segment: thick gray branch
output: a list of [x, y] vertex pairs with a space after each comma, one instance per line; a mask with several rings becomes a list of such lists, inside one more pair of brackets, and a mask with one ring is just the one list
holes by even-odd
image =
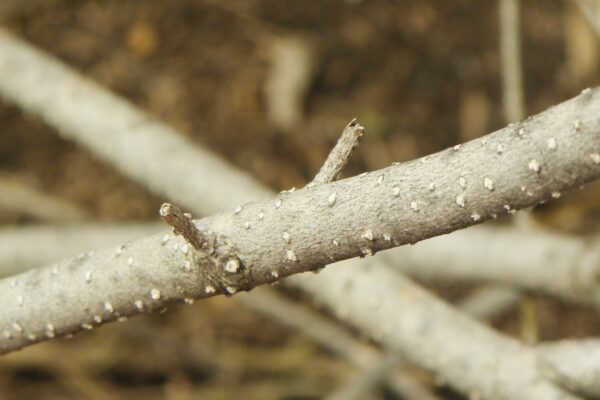
[[[206, 254], [180, 250], [189, 248], [177, 238], [165, 237], [177, 245], [167, 244], [161, 236], [146, 238], [131, 244], [116, 257], [116, 250], [103, 251], [44, 270], [31, 271], [19, 278], [19, 286], [0, 281], [0, 297], [6, 305], [0, 313], [1, 326], [22, 325], [26, 334], [8, 341], [6, 349], [15, 349], [32, 342], [27, 335], [42, 339], [46, 323], [53, 323], [63, 334], [75, 331], [101, 311], [93, 304], [114, 303], [123, 316], [140, 311], [132, 304], [150, 296], [152, 301], [145, 307], [153, 309], [188, 298], [199, 298], [218, 293], [230, 294], [300, 272], [322, 268], [329, 263], [421, 240], [468, 226], [507, 211], [532, 206], [551, 197], [553, 193], [575, 188], [600, 176], [600, 166], [591, 155], [600, 150], [600, 94], [595, 90], [550, 109], [515, 128], [510, 127], [465, 144], [412, 162], [394, 166], [362, 176], [279, 195], [266, 201], [247, 204], [231, 213], [219, 215], [197, 221], [198, 228], [207, 234], [215, 251]], [[35, 292], [36, 296], [26, 314], [21, 311], [19, 297]], [[232, 273], [223, 267], [234, 258], [241, 267]], [[63, 272], [52, 277], [47, 272], [54, 269]], [[49, 311], [47, 304], [65, 305]], [[332, 193], [337, 194], [335, 203], [328, 201]], [[64, 303], [78, 304], [72, 310]], [[548, 146], [551, 140], [559, 145]]]
[[[169, 304], [219, 293], [229, 294], [299, 272], [322, 267], [330, 262], [420, 240], [469, 225], [503, 211], [529, 206], [550, 196], [552, 192], [577, 186], [600, 175], [600, 166], [588, 154], [600, 145], [596, 112], [600, 102], [598, 95], [592, 92], [548, 110], [526, 122], [527, 136], [508, 128], [464, 145], [459, 149], [450, 149], [420, 160], [387, 168], [370, 174], [278, 196], [264, 202], [250, 203], [232, 213], [214, 216], [197, 222], [199, 229], [213, 235], [215, 255], [193, 253], [182, 239], [168, 235], [145, 238], [121, 248], [101, 251], [0, 282], [0, 301], [6, 305], [0, 312], [4, 336], [0, 343], [6, 352], [50, 337], [70, 333], [145, 310], [159, 310]], [[456, 386], [468, 392], [477, 388], [489, 397], [499, 397], [494, 380], [482, 382], [476, 377], [460, 379], [453, 371], [441, 371]], [[538, 395], [539, 385], [532, 383], [531, 376], [509, 390], [534, 390], [530, 399]], [[417, 362], [427, 351], [413, 342], [421, 357], [408, 350], [405, 342], [394, 344]], [[232, 256], [240, 261], [241, 268], [232, 274], [223, 267]], [[507, 344], [499, 354], [511, 354], [510, 360], [521, 360], [520, 353]], [[459, 356], [447, 351], [439, 356], [456, 363]], [[302, 288], [312, 291], [326, 280], [322, 279]], [[563, 145], [554, 148], [546, 147], [549, 137]], [[326, 200], [334, 192], [338, 199], [333, 205]], [[470, 359], [478, 370], [488, 363], [489, 359], [482, 364]], [[427, 348], [436, 348], [428, 342], [438, 340], [435, 335], [427, 340]], [[401, 282], [394, 292], [404, 293]], [[500, 160], [508, 161], [502, 168], [497, 167]], [[476, 330], [459, 326], [461, 332]], [[496, 182], [491, 191], [487, 180]], [[374, 280], [382, 285], [386, 277]], [[473, 218], [473, 210], [478, 210], [478, 218]], [[488, 346], [478, 340], [476, 346]], [[537, 160], [533, 169], [530, 160]], [[479, 326], [468, 319], [467, 324]], [[548, 394], [546, 387], [540, 393]], [[422, 318], [432, 314], [424, 312]]]

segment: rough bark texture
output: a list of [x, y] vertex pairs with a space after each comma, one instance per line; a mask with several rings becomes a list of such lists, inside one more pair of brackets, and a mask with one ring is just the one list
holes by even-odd
[[[600, 151], [600, 95], [596, 89], [556, 106], [517, 126], [512, 126], [454, 148], [417, 160], [359, 176], [290, 193], [286, 192], [266, 201], [250, 203], [231, 212], [196, 221], [198, 229], [206, 234], [208, 246], [205, 251], [195, 252], [181, 239], [172, 237], [169, 244], [160, 235], [133, 242], [117, 256], [116, 250], [103, 251], [42, 270], [31, 271], [18, 278], [19, 284], [10, 286], [8, 281], [0, 282], [0, 298], [6, 306], [0, 313], [1, 326], [23, 326], [24, 335], [13, 335], [3, 346], [14, 349], [43, 338], [46, 325], [51, 322], [62, 334], [75, 331], [102, 312], [97, 306], [109, 301], [122, 316], [139, 312], [133, 304], [150, 296], [152, 301], [145, 307], [153, 309], [188, 298], [199, 298], [218, 293], [232, 294], [300, 272], [319, 269], [330, 263], [421, 240], [472, 225], [500, 213], [531, 206], [552, 197], [553, 193], [575, 188], [600, 176], [600, 166], [591, 155]], [[22, 313], [19, 298], [37, 293], [26, 313]], [[223, 268], [232, 259], [240, 264], [232, 274]], [[57, 269], [63, 273], [48, 275], [51, 269]], [[328, 200], [333, 192], [336, 196], [335, 203]], [[558, 146], [547, 146], [551, 138]], [[102, 319], [115, 319], [106, 314]], [[91, 273], [96, 279], [86, 279]]]

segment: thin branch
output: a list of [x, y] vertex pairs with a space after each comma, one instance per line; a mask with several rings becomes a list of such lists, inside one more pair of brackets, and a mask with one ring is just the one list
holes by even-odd
[[122, 225], [94, 224], [59, 226], [32, 226], [0, 229], [0, 278], [22, 273], [27, 270], [52, 263], [79, 253], [85, 253], [93, 249], [105, 248], [128, 242], [137, 238], [164, 230], [164, 224], [134, 224]]
[[407, 360], [435, 373], [440, 380], [447, 382], [462, 392], [474, 397], [492, 399], [513, 399], [517, 398], [538, 399], [574, 399], [544, 378], [537, 356], [533, 350], [510, 338], [504, 336], [458, 312], [411, 282], [380, 264], [373, 258], [370, 263], [360, 265], [347, 261], [328, 267], [317, 276], [303, 273], [287, 283], [301, 288], [310, 294], [319, 297], [319, 301], [335, 312], [338, 317], [356, 327], [369, 327], [373, 338], [391, 348], [398, 349]]
[[522, 120], [525, 116], [522, 70], [522, 60], [520, 44], [520, 30], [519, 25], [520, 21], [519, 14], [520, 0], [499, 0], [500, 50], [502, 66], [502, 71], [503, 93], [502, 99], [505, 118], [508, 122], [516, 122]]
[[16, 180], [3, 176], [0, 179], [0, 208], [14, 212], [31, 216], [46, 221], [53, 221], [59, 223], [69, 223], [89, 219], [89, 216], [86, 212], [76, 205], [41, 192], [32, 187], [20, 183]]
[[[474, 293], [469, 295], [457, 305], [459, 309], [472, 317], [485, 320], [494, 318], [512, 308], [519, 303], [521, 296], [517, 291], [501, 287], [484, 287]], [[343, 399], [364, 398], [367, 392], [374, 389], [378, 384], [388, 378], [390, 368], [394, 360], [397, 362], [397, 358], [393, 359], [383, 357], [378, 363], [373, 365], [369, 368], [365, 368], [361, 373], [354, 374], [328, 397], [332, 399]], [[418, 393], [415, 398], [420, 399], [422, 395]]]
[[[59, 61], [52, 58], [0, 28], [0, 94], [3, 98], [40, 117], [68, 140], [74, 140], [103, 160], [110, 163], [124, 174], [145, 185], [152, 191], [177, 202], [182, 207], [194, 210], [202, 198], [202, 215], [221, 211], [247, 201], [270, 197], [270, 191], [249, 175], [236, 169], [224, 160], [211, 152], [196, 147], [173, 129], [137, 108], [129, 102], [111, 93], [92, 81], [81, 76]], [[203, 190], [203, 185], [215, 188], [223, 183], [228, 182], [227, 190]], [[161, 162], [167, 155], [172, 157], [170, 162]]]
[[[353, 151], [358, 145], [364, 133], [364, 127], [357, 123], [355, 118], [345, 128], [341, 136], [327, 158], [324, 164], [311, 183], [312, 186], [335, 181], [346, 164]], [[335, 197], [331, 200], [335, 203]]]
[[266, 113], [270, 122], [283, 131], [288, 131], [302, 121], [305, 108], [306, 99], [315, 76], [318, 54], [314, 46], [309, 40], [298, 35], [291, 35], [279, 34], [274, 37], [270, 36], [262, 43], [269, 55], [270, 67], [266, 74], [263, 86]]
[[[361, 368], [359, 374], [379, 367], [383, 359], [388, 359], [370, 346], [357, 342], [353, 337], [333, 323], [306, 307], [294, 303], [266, 287], [260, 287], [248, 294], [241, 294], [234, 298], [244, 305], [265, 315], [278, 322], [306, 335], [320, 345]], [[436, 400], [437, 398], [419, 382], [410, 377], [409, 372], [405, 371], [401, 362], [397, 356], [393, 356], [394, 361], [385, 377], [378, 381], [383, 381], [397, 394], [404, 399], [411, 400]], [[391, 364], [386, 360], [386, 365]]]
[[[512, 123], [525, 118], [525, 105], [522, 72], [523, 74], [521, 47], [520, 22], [520, 0], [499, 0], [500, 53], [501, 57], [503, 90], [502, 98], [504, 115], [507, 123]], [[526, 293], [522, 298], [519, 306], [522, 337], [529, 342], [535, 341], [537, 337], [537, 322], [535, 306]], [[512, 222], [524, 229], [533, 229], [537, 224], [531, 213], [520, 213], [514, 216]]]

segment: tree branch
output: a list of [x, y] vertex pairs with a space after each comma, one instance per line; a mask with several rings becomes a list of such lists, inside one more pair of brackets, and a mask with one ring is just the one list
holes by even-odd
[[76, 205], [41, 192], [32, 187], [23, 184], [14, 179], [4, 176], [0, 176], [0, 208], [6, 209], [10, 211], [32, 216], [41, 220], [52, 221], [64, 224], [89, 219], [90, 215]]
[[[595, 113], [600, 106], [600, 97], [595, 91], [552, 108], [527, 122], [528, 136], [515, 135], [511, 127], [463, 145], [459, 151], [452, 149], [429, 156], [425, 159], [390, 167], [363, 177], [357, 177], [281, 195], [267, 201], [247, 204], [242, 210], [196, 221], [196, 226], [208, 235], [214, 245], [215, 253], [179, 251], [185, 242], [179, 238], [159, 235], [135, 241], [126, 247], [102, 251], [59, 263], [47, 268], [28, 272], [12, 279], [0, 281], [0, 301], [6, 305], [0, 312], [0, 323], [4, 334], [0, 344], [5, 353], [47, 338], [71, 333], [146, 310], [157, 310], [189, 298], [201, 298], [218, 293], [230, 294], [295, 273], [323, 267], [327, 263], [415, 241], [470, 225], [502, 211], [509, 198], [514, 209], [530, 206], [549, 197], [553, 191], [575, 187], [600, 175], [600, 166], [589, 156], [589, 150], [600, 147], [600, 138]], [[490, 383], [464, 382], [452, 373], [448, 373], [454, 384], [468, 391], [477, 386], [484, 392], [492, 390]], [[499, 183], [492, 192], [482, 184], [460, 187], [457, 177], [466, 177], [473, 182], [484, 182], [486, 177]], [[457, 191], [464, 201], [468, 197], [469, 208], [481, 211], [477, 220], [453, 198]], [[533, 156], [539, 158], [544, 170], [533, 171], [526, 167]], [[232, 258], [239, 260], [241, 268], [233, 274], [224, 266]], [[555, 149], [545, 148], [548, 136], [565, 145]], [[494, 144], [502, 144], [508, 150], [503, 156], [496, 153]], [[419, 198], [421, 213], [406, 204]], [[426, 184], [434, 176], [437, 190], [432, 193]], [[332, 193], [339, 193], [334, 207], [326, 201]], [[575, 113], [579, 122], [577, 131], [569, 124]], [[505, 169], [495, 168], [500, 156], [506, 160]], [[527, 184], [529, 193], [523, 193], [519, 187]], [[243, 221], [250, 221], [253, 229], [248, 229]]]
[[169, 203], [164, 203], [161, 207], [159, 211], [160, 216], [165, 222], [173, 227], [173, 232], [178, 235], [181, 235], [188, 243], [192, 245], [195, 250], [201, 251], [207, 242], [206, 236], [201, 232], [197, 228], [192, 221], [191, 214], [184, 213], [177, 207]]
[[[5, 281], [0, 283], [0, 296], [8, 306], [0, 311], [1, 326], [9, 326], [17, 320], [35, 340], [14, 337], [6, 343], [7, 349], [15, 349], [43, 338], [46, 318], [63, 333], [75, 332], [101, 311], [91, 306], [111, 301], [120, 315], [129, 315], [140, 311], [132, 305], [150, 296], [152, 310], [188, 297], [199, 298], [218, 293], [230, 294], [300, 272], [322, 268], [331, 262], [354, 257], [421, 240], [468, 226], [509, 210], [532, 206], [551, 197], [552, 193], [577, 187], [600, 176], [600, 166], [589, 154], [600, 148], [600, 94], [595, 90], [545, 111], [522, 125], [529, 134], [519, 135], [510, 127], [463, 145], [459, 150], [449, 149], [420, 160], [390, 167], [370, 174], [280, 195], [266, 201], [247, 204], [238, 212], [213, 216], [196, 222], [196, 226], [205, 233], [214, 250], [184, 254], [167, 245], [161, 236], [143, 239], [130, 244], [124, 252], [125, 257], [115, 257], [115, 250], [103, 251], [44, 270], [30, 271], [18, 279], [22, 283], [13, 288]], [[24, 316], [18, 303], [9, 300], [34, 293], [34, 307]], [[45, 310], [57, 300], [90, 305], [90, 310], [68, 306]], [[223, 268], [232, 259], [241, 263], [238, 271], [231, 273]], [[496, 184], [493, 192], [484, 186], [485, 179], [492, 179]], [[553, 138], [562, 145], [548, 150], [547, 140]], [[47, 271], [55, 268], [65, 272], [51, 278]], [[167, 237], [180, 248], [185, 244], [180, 239]], [[338, 199], [334, 205], [327, 201], [333, 192]], [[541, 166], [534, 171], [529, 166], [534, 159]], [[500, 144], [505, 150], [501, 155], [495, 151]], [[92, 286], [89, 274], [98, 274]], [[466, 179], [468, 184], [459, 186], [460, 178]], [[434, 183], [436, 190], [429, 191], [429, 183]], [[572, 120], [578, 121], [576, 130]], [[108, 314], [103, 319], [114, 319]]]
[[343, 320], [356, 327], [370, 327], [370, 334], [376, 340], [393, 349], [397, 349], [404, 358], [427, 370], [434, 371], [442, 382], [451, 382], [453, 387], [470, 396], [489, 399], [570, 399], [575, 398], [553, 384], [543, 374], [538, 357], [532, 349], [498, 333], [460, 313], [413, 283], [380, 264], [373, 258], [371, 262], [360, 265], [347, 261], [328, 267], [317, 276], [306, 274], [300, 275], [287, 282], [319, 298], [320, 302], [330, 308]]
[[[295, 304], [272, 290], [266, 290], [268, 287], [261, 287], [248, 294], [240, 294], [235, 299], [251, 309], [255, 310], [269, 317], [278, 322], [304, 334], [325, 348], [346, 359], [360, 368], [359, 374], [378, 368], [385, 358], [386, 365], [390, 366], [386, 356], [374, 349], [364, 344], [357, 342], [353, 337], [333, 323], [306, 307]], [[421, 384], [410, 376], [397, 355], [394, 355], [395, 362], [392, 370], [388, 370], [386, 376], [378, 381], [384, 381], [389, 388], [404, 399], [411, 400], [435, 400], [439, 398], [434, 395]]]
[[[171, 199], [176, 199], [180, 206], [190, 209], [197, 207], [198, 201], [202, 199], [202, 213], [208, 214], [235, 207], [242, 202], [269, 197], [271, 193], [251, 176], [234, 168], [224, 160], [207, 150], [198, 148], [171, 128], [127, 101], [109, 92], [94, 82], [79, 75], [65, 65], [13, 36], [4, 29], [0, 29], [0, 97], [40, 117], [68, 140], [73, 140], [136, 181], [143, 183], [152, 191]], [[229, 182], [228, 190], [203, 190], [203, 185], [214, 188], [223, 182]], [[170, 162], [162, 163], [166, 155], [172, 155]], [[136, 156], [130, 158], [133, 148]], [[163, 182], [171, 182], [167, 187]], [[199, 186], [195, 181], [203, 182]]]
[[533, 236], [530, 232], [513, 229], [489, 229], [479, 227], [436, 238], [417, 245], [383, 253], [381, 257], [404, 272], [423, 281], [494, 283], [555, 296], [567, 301], [600, 306], [600, 288], [597, 279], [600, 269], [600, 249], [597, 239], [585, 240], [568, 236], [538, 231]]
[[503, 96], [502, 97], [504, 117], [510, 124], [521, 120], [525, 117], [525, 113], [522, 70], [522, 60], [520, 44], [520, 18], [519, 12], [520, 4], [520, 0], [499, 0], [500, 54], [502, 69]]
[[[164, 224], [129, 224], [125, 225], [93, 224], [58, 226], [31, 226], [15, 228], [4, 228], [0, 230], [0, 279], [22, 273], [30, 269], [53, 263], [67, 257], [97, 249], [115, 246], [143, 236], [159, 232], [164, 230]], [[35, 252], [31, 247], [35, 245]]]

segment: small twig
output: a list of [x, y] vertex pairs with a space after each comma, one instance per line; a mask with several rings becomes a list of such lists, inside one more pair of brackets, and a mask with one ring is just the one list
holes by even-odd
[[352, 152], [357, 146], [364, 133], [364, 127], [357, 123], [356, 119], [353, 119], [346, 127], [336, 144], [329, 154], [326, 160], [318, 173], [310, 184], [310, 186], [313, 186], [334, 181], [346, 164]]
[[201, 250], [206, 240], [205, 235], [193, 224], [191, 214], [182, 212], [178, 207], [170, 203], [163, 203], [159, 212], [162, 219], [173, 228], [174, 233], [180, 235], [197, 250]]

